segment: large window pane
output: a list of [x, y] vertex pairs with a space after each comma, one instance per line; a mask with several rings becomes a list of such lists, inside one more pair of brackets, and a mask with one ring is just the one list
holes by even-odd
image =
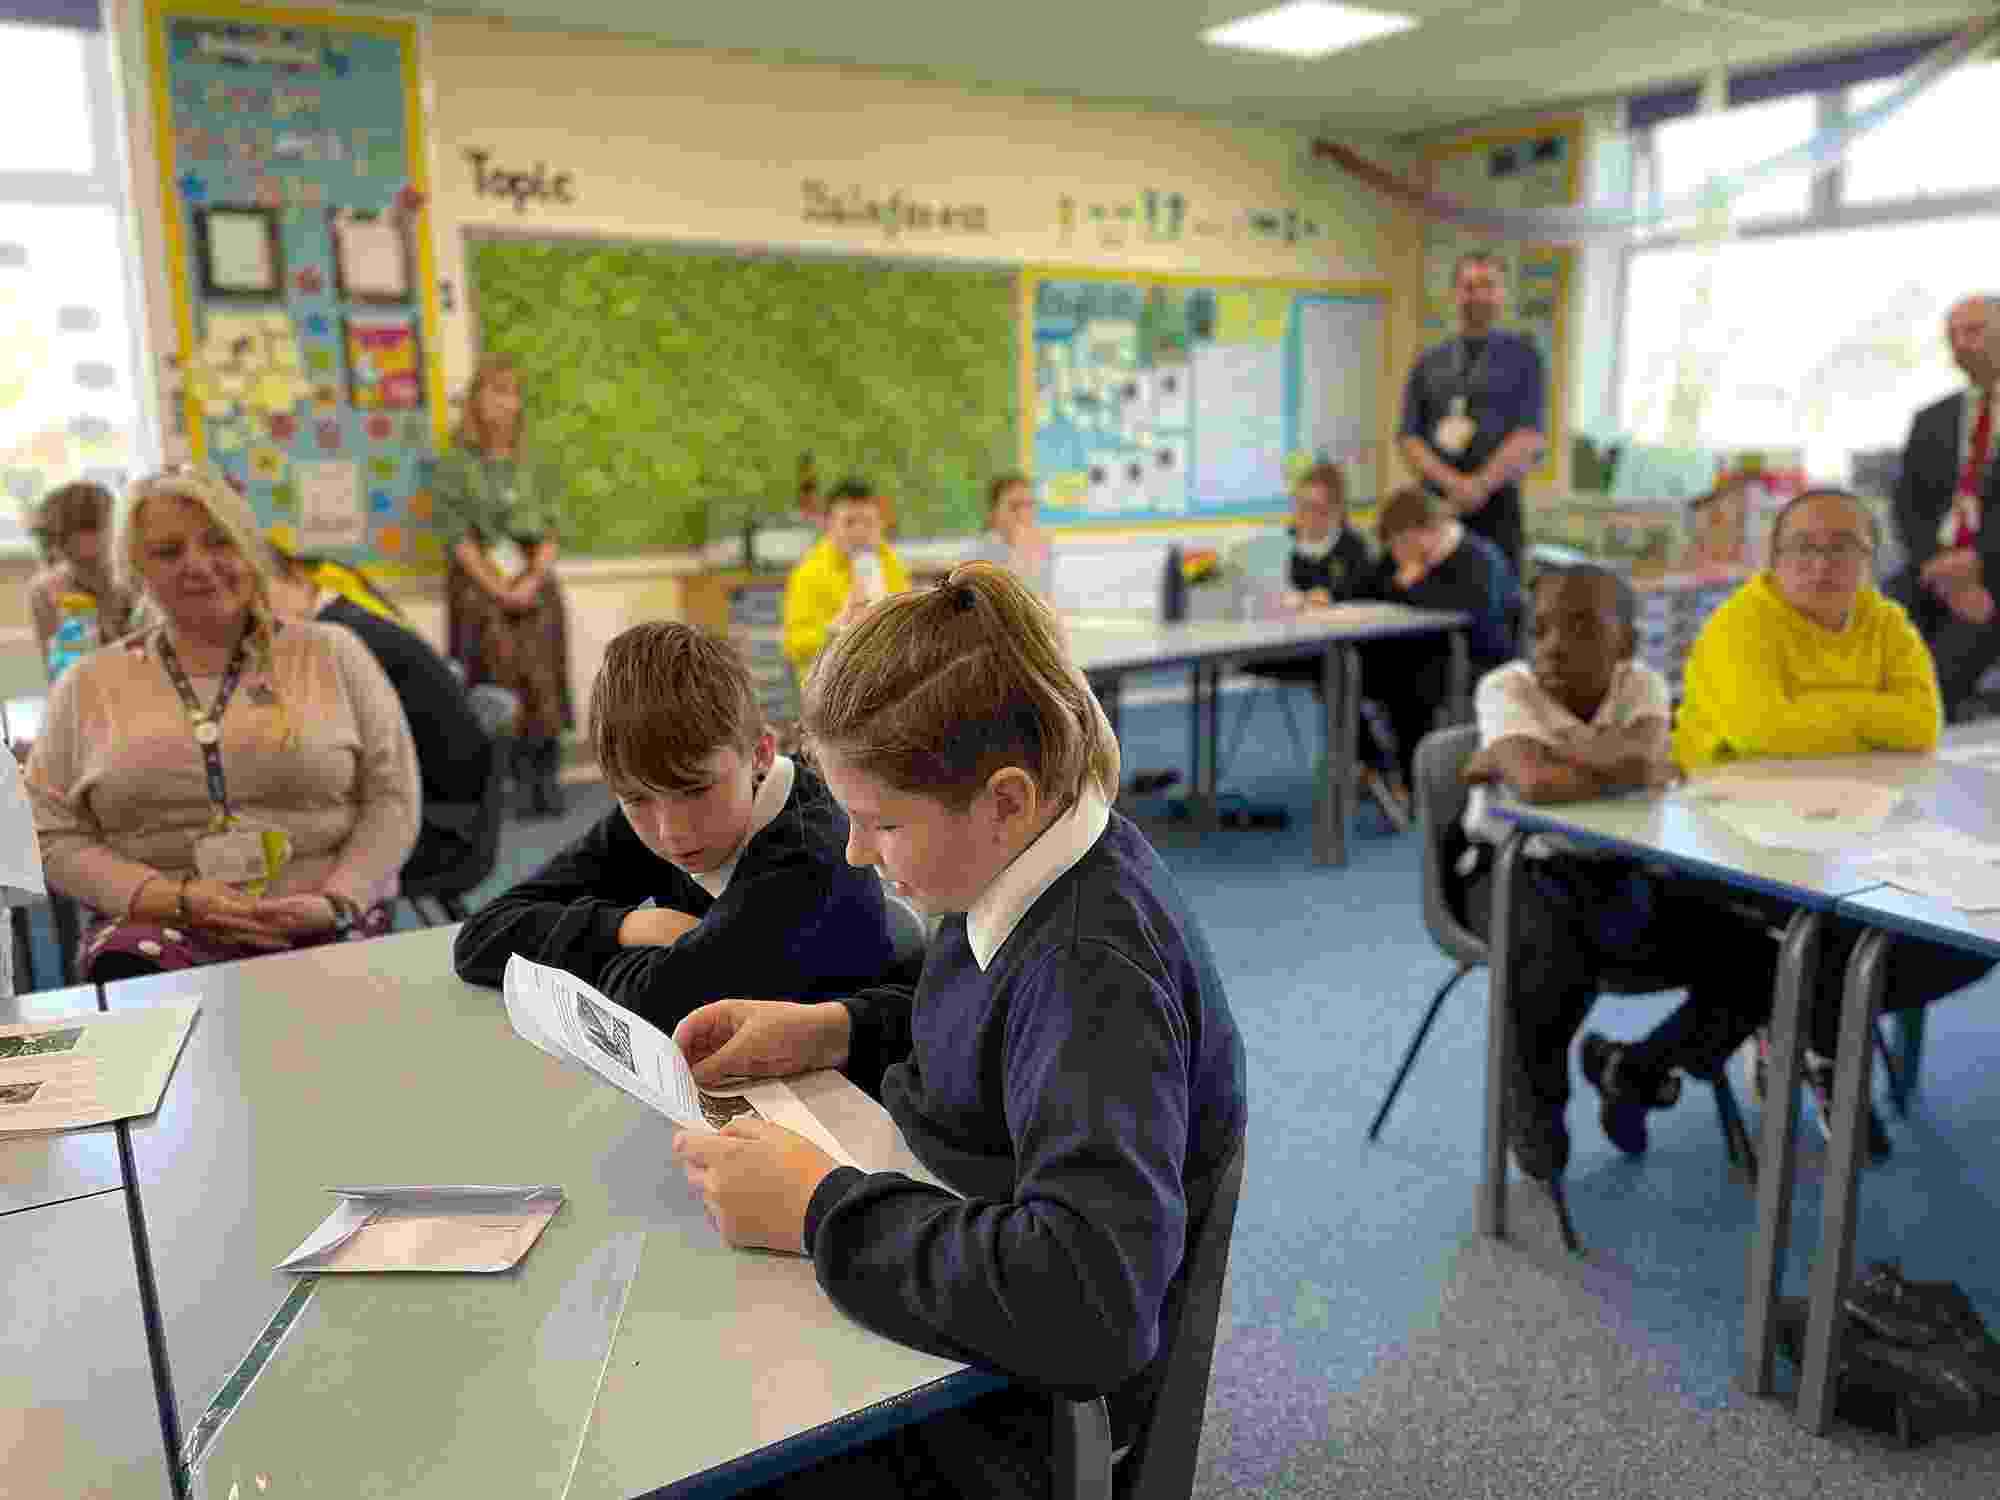
[[133, 344], [125, 291], [124, 240], [115, 210], [103, 205], [50, 206], [0, 202], [0, 541], [19, 539], [25, 510], [56, 484], [78, 477], [97, 477], [115, 486], [136, 460], [140, 415], [131, 370]]
[[28, 26], [0, 20], [0, 170], [89, 173], [96, 164], [88, 97], [84, 33], [75, 30]]
[[[1994, 105], [2000, 97], [2000, 63], [1986, 62], [1959, 66], [1881, 127], [1858, 140], [1847, 159], [1845, 198], [1852, 202], [1876, 202], [1922, 195], [2000, 189], [2000, 144], [1994, 133]], [[1850, 94], [1850, 107], [1857, 110], [1883, 98], [1895, 84], [1891, 81], [1855, 87]]]
[[1626, 284], [1621, 422], [1636, 438], [1657, 442], [1671, 437], [1676, 396], [1701, 408], [1698, 442], [1719, 447], [1803, 446], [1812, 477], [1843, 480], [1852, 451], [1901, 445], [1914, 410], [1962, 383], [1943, 340], [1943, 314], [1957, 297], [1992, 285], [1992, 254], [2000, 218], [1965, 218], [1854, 231], [1814, 233], [1727, 243], [1713, 254], [1697, 248], [1642, 249], [1631, 256]]
[[[1816, 102], [1811, 96], [1799, 96], [1677, 120], [1655, 127], [1652, 142], [1659, 192], [1670, 203], [1699, 190], [1712, 175], [1730, 173], [1770, 158], [1809, 139], [1816, 124]], [[1731, 207], [1736, 222], [1804, 216], [1811, 203], [1811, 178], [1803, 172], [1773, 180], [1742, 195]]]

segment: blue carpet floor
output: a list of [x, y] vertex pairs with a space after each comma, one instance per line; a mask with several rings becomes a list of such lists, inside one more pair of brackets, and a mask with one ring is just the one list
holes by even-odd
[[[1569, 1200], [1589, 1257], [1565, 1263], [1536, 1204], [1517, 1191], [1513, 1241], [1497, 1246], [1471, 1235], [1482, 1113], [1485, 981], [1475, 974], [1455, 990], [1377, 1146], [1363, 1136], [1406, 1042], [1448, 966], [1420, 922], [1416, 837], [1394, 834], [1364, 808], [1344, 870], [1310, 862], [1311, 782], [1267, 696], [1224, 788], [1288, 806], [1291, 826], [1159, 840], [1214, 945], [1247, 1044], [1254, 1124], [1198, 1487], [1200, 1495], [1876, 1496], [2000, 1495], [2000, 1438], [1951, 1439], [1906, 1453], [1848, 1429], [1822, 1440], [1799, 1433], [1779, 1403], [1744, 1398], [1735, 1385], [1753, 1197], [1728, 1175], [1706, 1088], [1689, 1085], [1678, 1108], [1653, 1117], [1653, 1150], [1643, 1163], [1625, 1160], [1602, 1138], [1589, 1088], [1577, 1077]], [[1858, 1257], [1900, 1257], [1911, 1276], [1960, 1281], [2000, 1329], [2000, 1014], [1992, 981], [1934, 1008], [1920, 1093], [1908, 1121], [1889, 1120], [1896, 1156], [1863, 1176]], [[511, 824], [494, 890], [524, 875], [610, 805], [600, 787], [575, 788], [563, 820]], [[1125, 711], [1125, 770], [1178, 766], [1185, 753], [1184, 709], [1164, 704]], [[1801, 1292], [1817, 1232], [1819, 1146], [1805, 1142], [1787, 1291]], [[1617, 1036], [1646, 1030], [1674, 1001], [1662, 996], [1604, 1001], [1591, 1024]]]

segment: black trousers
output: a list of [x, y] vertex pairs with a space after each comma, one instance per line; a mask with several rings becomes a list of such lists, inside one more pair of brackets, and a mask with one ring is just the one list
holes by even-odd
[[1413, 784], [1413, 763], [1417, 745], [1433, 727], [1438, 713], [1451, 697], [1453, 657], [1449, 643], [1438, 635], [1376, 640], [1361, 647], [1363, 692], [1382, 707], [1396, 743], [1396, 762], [1406, 786]]
[[[1632, 1062], [1649, 1070], [1677, 1068], [1699, 1077], [1712, 1074], [1770, 1013], [1778, 949], [1761, 914], [1740, 911], [1722, 887], [1657, 873], [1632, 860], [1559, 855], [1523, 862], [1516, 939], [1513, 1017], [1522, 1064], [1538, 1097], [1558, 1110], [1570, 1098], [1569, 1047], [1600, 992], [1605, 975], [1621, 970], [1658, 975], [1688, 988], [1682, 1005], [1629, 1055]], [[1482, 935], [1490, 935], [1494, 883], [1490, 867], [1481, 867], [1465, 889], [1467, 925]]]
[[1923, 587], [1915, 569], [1907, 569], [1886, 582], [1882, 591], [1903, 606], [1930, 649], [1935, 663], [1944, 710], [1948, 721], [1960, 719], [1982, 676], [2000, 659], [2000, 617], [1982, 626], [1959, 620], [1936, 594]]

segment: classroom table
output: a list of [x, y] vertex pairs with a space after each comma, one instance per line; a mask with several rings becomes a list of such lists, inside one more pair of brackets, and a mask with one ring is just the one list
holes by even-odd
[[[0, 1137], [0, 1215], [120, 1188], [124, 1182], [120, 1166], [115, 1127], [109, 1124], [80, 1130]], [[70, 1015], [97, 1012], [97, 987], [86, 985], [0, 998], [0, 1024], [49, 1021]]]
[[1133, 673], [1184, 668], [1190, 673], [1189, 754], [1196, 816], [1208, 822], [1214, 815], [1220, 739], [1219, 687], [1227, 668], [1321, 651], [1327, 757], [1314, 834], [1314, 861], [1323, 864], [1345, 865], [1347, 827], [1352, 815], [1361, 682], [1358, 646], [1374, 639], [1451, 632], [1463, 677], [1469, 616], [1462, 612], [1425, 611], [1394, 604], [1352, 603], [1310, 610], [1273, 619], [1162, 624], [1141, 615], [1065, 615], [1064, 621], [1071, 657], [1098, 693], [1116, 732], [1122, 681]]
[[89, 1496], [105, 1500], [162, 1500], [171, 1494], [124, 1191], [114, 1188], [0, 1214], [0, 1327], [0, 1495], [26, 1498]]
[[[211, 1496], [328, 1492], [421, 1495], [645, 1493], [729, 1465], [782, 1469], [759, 1448], [839, 1423], [863, 1435], [906, 1419], [911, 1398], [951, 1405], [991, 1387], [985, 1376], [953, 1382], [958, 1368], [860, 1330], [818, 1293], [809, 1261], [727, 1248], [670, 1156], [670, 1123], [579, 1068], [562, 1064], [512, 1033], [498, 994], [451, 975], [449, 927], [105, 986], [111, 1010], [196, 998], [203, 1007], [157, 1117], [131, 1128], [138, 1185], [151, 1224], [161, 1317], [183, 1439]], [[424, 1183], [560, 1184], [568, 1199], [519, 1266], [498, 1275], [289, 1276], [271, 1269], [330, 1211], [329, 1185]]]
[[[1862, 862], [1867, 848], [1822, 854], [1764, 848], [1738, 834], [1700, 805], [1695, 783], [1661, 796], [1643, 794], [1563, 806], [1529, 806], [1501, 796], [1490, 805], [1514, 827], [1495, 864], [1484, 1171], [1476, 1202], [1476, 1227], [1486, 1236], [1504, 1235], [1506, 1170], [1505, 1109], [1507, 1055], [1512, 1044], [1510, 1004], [1513, 898], [1528, 837], [1540, 831], [1650, 861], [1788, 903], [1794, 908], [1781, 942], [1771, 1027], [1770, 1071], [1774, 1078], [1796, 1078], [1801, 1060], [1807, 992], [1826, 922], [1835, 915], [1854, 915], [1853, 899], [1880, 886], [1880, 880]], [[1732, 774], [1835, 774], [1904, 792], [1889, 829], [1931, 820], [2000, 843], [2000, 782], [1988, 770], [1922, 755], [1885, 753], [1739, 765]], [[1746, 1301], [1744, 1384], [1755, 1395], [1774, 1389], [1779, 1273], [1788, 1236], [1798, 1109], [1796, 1089], [1774, 1089], [1765, 1102], [1759, 1146], [1758, 1211]], [[1872, 1054], [1867, 1035], [1851, 1048], [1842, 1034], [1841, 1066], [1864, 1070]], [[1950, 744], [1978, 743], [1992, 734], [1991, 728], [1975, 727], [1946, 736]]]

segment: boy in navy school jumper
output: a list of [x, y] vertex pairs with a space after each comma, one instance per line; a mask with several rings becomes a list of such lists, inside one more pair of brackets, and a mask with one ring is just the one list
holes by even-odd
[[943, 919], [915, 989], [882, 986], [816, 1006], [730, 999], [696, 1012], [675, 1033], [700, 1080], [838, 1065], [880, 1097], [918, 1157], [964, 1198], [895, 1175], [839, 1167], [810, 1142], [763, 1122], [736, 1121], [719, 1136], [679, 1135], [674, 1149], [729, 1240], [811, 1254], [826, 1293], [856, 1320], [898, 1341], [1007, 1372], [1032, 1389], [1008, 1389], [780, 1484], [782, 1495], [897, 1490], [1041, 1495], [1048, 1484], [1048, 1394], [1110, 1397], [1114, 1444], [1130, 1442], [1151, 1406], [1162, 1329], [1178, 1304], [1181, 1261], [1247, 1120], [1243, 1048], [1208, 944], [1156, 852], [1107, 801], [1118, 782], [1117, 746], [1092, 694], [1063, 652], [1053, 617], [1004, 570], [973, 562], [935, 589], [888, 599], [830, 645], [807, 685], [803, 728], [851, 822], [849, 859], [882, 868], [898, 891]]
[[589, 727], [599, 766], [620, 804], [536, 874], [476, 913], [461, 929], [454, 944], [454, 969], [469, 982], [497, 985], [513, 952], [569, 971], [664, 1029], [710, 999], [747, 992], [816, 998], [845, 993], [885, 976], [892, 964], [892, 938], [880, 880], [845, 861], [846, 820], [815, 774], [776, 753], [745, 664], [729, 644], [686, 624], [655, 622], [629, 628], [610, 643], [594, 686]]
[[[1383, 505], [1376, 526], [1383, 551], [1368, 590], [1370, 597], [1423, 609], [1465, 611], [1472, 617], [1467, 632], [1472, 679], [1516, 656], [1521, 597], [1514, 571], [1498, 547], [1451, 516], [1439, 499], [1412, 486], [1395, 492]], [[1417, 744], [1430, 729], [1438, 709], [1450, 695], [1452, 654], [1444, 637], [1429, 635], [1369, 642], [1362, 650], [1365, 692], [1386, 710], [1395, 737], [1403, 782], [1407, 787]]]

